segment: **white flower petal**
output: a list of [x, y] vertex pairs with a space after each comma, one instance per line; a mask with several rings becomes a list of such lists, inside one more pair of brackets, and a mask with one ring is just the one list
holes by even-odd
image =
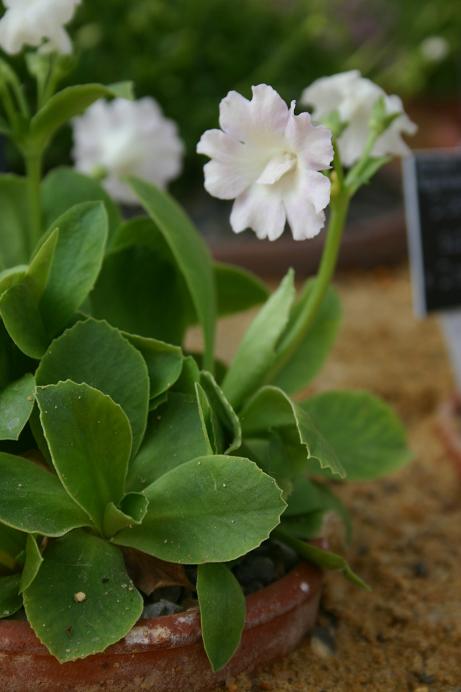
[[350, 122], [348, 127], [346, 128], [338, 139], [338, 145], [341, 158], [343, 165], [349, 167], [356, 163], [360, 158], [365, 147], [369, 134], [369, 120], [371, 113], [371, 108], [369, 112], [359, 113]]
[[322, 118], [329, 114], [333, 111], [338, 110], [341, 104], [347, 96], [351, 94], [361, 78], [361, 73], [357, 70], [352, 70], [327, 77], [321, 78], [315, 81], [303, 91], [301, 98], [301, 103], [305, 105], [312, 106], [316, 118]]
[[339, 138], [338, 143], [339, 151], [344, 165], [352, 166], [360, 159], [369, 135], [369, 125], [374, 105], [381, 96], [385, 96], [387, 113], [399, 112], [402, 114], [379, 139], [373, 151], [375, 155], [391, 154], [401, 155], [407, 152], [407, 146], [400, 136], [403, 132], [413, 134], [415, 127], [404, 113], [402, 104], [399, 98], [394, 96], [386, 96], [384, 91], [370, 80], [362, 77], [358, 71], [351, 71], [318, 80], [303, 92], [302, 102], [312, 105], [315, 118], [322, 118], [333, 111], [337, 111], [341, 120], [348, 125]]
[[259, 137], [264, 136], [269, 132], [273, 138], [274, 134], [282, 136], [285, 130], [289, 115], [289, 108], [285, 102], [273, 88], [264, 84], [252, 87], [253, 98], [250, 102], [250, 109], [254, 130], [253, 134]]
[[[211, 161], [205, 165], [205, 187], [210, 194], [222, 199], [236, 199], [231, 215], [232, 229], [238, 233], [247, 228], [253, 229], [259, 238], [277, 239], [282, 234], [286, 224], [286, 209], [290, 208], [298, 235], [316, 234], [322, 222], [322, 211], [329, 201], [330, 183], [319, 171], [329, 167], [333, 155], [330, 132], [326, 128], [314, 126], [307, 114], [294, 116], [294, 102], [291, 109], [272, 88], [266, 85], [253, 86], [253, 98], [249, 101], [232, 91], [221, 104], [220, 123], [223, 130], [210, 130], [203, 135], [197, 147], [197, 151], [210, 157]], [[296, 205], [309, 215], [311, 231], [299, 230], [301, 223], [295, 216]]]
[[329, 202], [330, 190], [330, 180], [318, 172], [304, 171], [298, 174], [292, 186], [283, 191], [283, 200], [288, 221], [294, 240], [302, 240], [314, 237], [322, 230], [325, 222], [325, 215], [323, 210]]
[[319, 213], [325, 209], [329, 205], [331, 190], [331, 183], [328, 177], [319, 172], [311, 171], [303, 171], [300, 176], [301, 180], [299, 184], [300, 188], [302, 187], [302, 192], [314, 207], [315, 211]]
[[329, 169], [333, 156], [332, 134], [328, 128], [321, 126], [313, 126], [309, 113], [302, 113], [298, 115], [291, 114], [286, 127], [286, 137], [291, 146], [295, 149], [305, 165], [316, 170], [324, 170]]
[[263, 184], [272, 184], [280, 180], [283, 176], [297, 165], [297, 157], [292, 154], [285, 152], [278, 154], [270, 160], [258, 178], [256, 182]]
[[125, 203], [136, 203], [136, 199], [123, 179], [130, 175], [141, 177], [162, 188], [180, 173], [184, 148], [178, 135], [176, 125], [164, 117], [157, 103], [150, 97], [133, 102], [121, 99], [116, 99], [109, 103], [101, 100], [92, 105], [85, 114], [73, 121], [74, 141], [73, 155], [77, 169], [91, 174], [95, 169], [102, 168], [108, 173], [103, 184], [113, 197]]
[[246, 146], [226, 133], [219, 130], [211, 130], [204, 133], [197, 146], [197, 152], [207, 155], [213, 160], [205, 166], [205, 187], [210, 194], [221, 199], [233, 199], [239, 195], [253, 182], [257, 179], [264, 164], [264, 160], [254, 156], [251, 147]]
[[204, 186], [209, 194], [219, 199], [227, 200], [234, 199], [247, 189], [252, 181], [243, 177], [234, 165], [213, 160], [206, 164], [204, 168], [205, 178]]
[[285, 206], [288, 223], [291, 229], [294, 240], [303, 240], [310, 239], [318, 235], [324, 226], [325, 222], [325, 216], [324, 212], [316, 212], [312, 204], [304, 198], [291, 194], [285, 201]]
[[234, 91], [230, 91], [220, 104], [220, 110], [219, 123], [222, 130], [238, 140], [245, 141], [251, 134], [253, 127], [250, 109], [250, 102], [240, 94]]
[[235, 233], [239, 233], [250, 227], [255, 231], [259, 239], [275, 240], [282, 235], [286, 221], [286, 216], [281, 197], [272, 191], [269, 186], [255, 184], [248, 190], [238, 197], [234, 203], [230, 219], [231, 226]]
[[44, 51], [52, 50], [63, 53], [70, 53], [72, 45], [70, 39], [64, 27], [72, 18], [76, 7], [80, 4], [81, 0], [29, 0], [25, 2], [21, 0], [10, 0], [6, 4], [7, 10], [0, 21], [0, 47], [11, 55], [19, 52], [26, 46], [40, 47], [44, 42]]

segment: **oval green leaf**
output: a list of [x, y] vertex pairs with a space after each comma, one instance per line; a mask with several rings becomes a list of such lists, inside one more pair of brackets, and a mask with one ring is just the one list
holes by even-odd
[[131, 630], [141, 615], [143, 607], [143, 599], [134, 586], [126, 571], [122, 555], [118, 549], [98, 537], [79, 531], [49, 545], [44, 555], [44, 559], [37, 576], [24, 594], [24, 605], [29, 623], [40, 640], [61, 663], [78, 659], [103, 651], [110, 645], [119, 641]]
[[202, 638], [208, 658], [214, 671], [221, 670], [232, 657], [239, 646], [243, 629], [245, 623], [246, 607], [245, 598], [240, 585], [228, 567], [222, 564], [198, 565], [197, 582], [197, 593], [200, 609]]
[[88, 515], [80, 509], [65, 491], [56, 475], [35, 463], [22, 458], [0, 452], [0, 521], [8, 526], [27, 533], [35, 533], [52, 537], [61, 536], [75, 528], [91, 525]]
[[330, 444], [346, 471], [348, 479], [358, 481], [375, 479], [399, 469], [411, 459], [411, 453], [407, 446], [405, 429], [394, 411], [385, 403], [370, 393], [358, 391], [330, 391], [312, 397], [302, 404], [302, 408], [309, 414], [317, 428]]
[[112, 501], [117, 507], [124, 494], [126, 477], [131, 450], [132, 436], [129, 421], [121, 407], [108, 396], [90, 386], [67, 381], [37, 389], [37, 397], [42, 425], [54, 465], [64, 487], [77, 504], [87, 513], [102, 532], [106, 507]]
[[190, 220], [181, 208], [169, 194], [139, 179], [131, 179], [131, 185], [139, 200], [159, 229], [168, 245], [185, 280], [189, 290], [197, 316], [203, 330], [205, 347], [204, 360], [205, 367], [209, 370], [213, 370], [213, 359], [216, 313], [216, 292], [211, 257], [204, 241]]
[[277, 342], [283, 333], [288, 322], [290, 312], [295, 296], [294, 277], [291, 269], [281, 283], [279, 287], [267, 301], [249, 327], [240, 344], [232, 363], [223, 380], [222, 387], [224, 393], [232, 405], [237, 409], [243, 404], [246, 397], [254, 392], [257, 387], [261, 384], [273, 363], [276, 353]]
[[85, 383], [108, 395], [122, 407], [130, 422], [133, 435], [133, 452], [136, 452], [143, 438], [147, 422], [149, 393], [149, 382], [147, 366], [140, 352], [118, 331], [105, 322], [89, 319], [78, 322], [61, 336], [53, 341], [44, 356], [36, 372], [37, 384], [41, 386], [71, 380], [79, 384]]
[[18, 440], [21, 433], [28, 421], [33, 409], [35, 397], [35, 380], [32, 374], [26, 374], [20, 379], [10, 384], [0, 392], [0, 440]]
[[217, 455], [202, 457], [188, 462], [162, 476], [144, 491], [150, 504], [142, 525], [122, 532], [113, 539], [117, 544], [135, 548], [166, 561], [187, 564], [199, 564], [211, 562], [226, 562], [237, 558], [260, 545], [279, 523], [281, 514], [286, 506], [280, 490], [274, 480], [260, 470], [256, 464], [244, 458]]

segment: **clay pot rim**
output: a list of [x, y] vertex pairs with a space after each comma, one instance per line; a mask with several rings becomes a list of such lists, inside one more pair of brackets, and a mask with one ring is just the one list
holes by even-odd
[[[259, 591], [249, 595], [246, 600], [247, 612], [245, 630], [250, 630], [296, 609], [299, 605], [315, 596], [321, 589], [323, 581], [323, 571], [307, 562], [301, 562], [280, 579]], [[103, 652], [104, 656], [141, 653], [154, 649], [174, 649], [194, 644], [201, 639], [199, 608], [192, 608], [184, 612], [173, 615], [139, 621], [124, 639], [112, 645]], [[23, 654], [42, 656], [51, 656], [45, 646], [41, 644], [26, 621], [5, 620], [0, 622], [0, 654]]]

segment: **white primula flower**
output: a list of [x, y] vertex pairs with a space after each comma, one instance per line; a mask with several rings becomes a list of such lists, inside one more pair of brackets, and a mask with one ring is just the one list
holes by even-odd
[[204, 133], [197, 147], [197, 151], [210, 157], [211, 161], [205, 165], [205, 188], [212, 195], [221, 199], [235, 199], [230, 220], [233, 230], [238, 233], [248, 228], [253, 229], [259, 238], [274, 240], [281, 236], [287, 221], [296, 240], [310, 238], [320, 233], [325, 221], [324, 211], [330, 200], [330, 180], [319, 171], [329, 168], [333, 156], [330, 130], [324, 127], [313, 125], [309, 114], [294, 115], [295, 101], [289, 108], [275, 90], [265, 84], [254, 87], [252, 99], [248, 100], [233, 90], [220, 102], [220, 129], [210, 130]]
[[414, 134], [416, 126], [404, 112], [401, 100], [396, 96], [387, 96], [380, 87], [368, 79], [362, 77], [359, 71], [353, 70], [317, 80], [304, 91], [301, 99], [303, 104], [313, 107], [313, 117], [319, 121], [334, 111], [338, 111], [341, 121], [347, 125], [338, 140], [339, 151], [344, 165], [351, 166], [361, 157], [369, 134], [369, 123], [373, 108], [379, 98], [384, 97], [387, 114], [401, 113], [378, 139], [371, 155], [405, 155], [409, 150], [402, 138], [401, 134]]
[[46, 49], [65, 54], [70, 53], [72, 49], [72, 43], [64, 27], [72, 19], [76, 7], [80, 4], [81, 0], [3, 0], [6, 10], [0, 21], [0, 47], [9, 54], [15, 54], [20, 52], [24, 46], [38, 47], [44, 45]]
[[128, 176], [134, 175], [163, 188], [181, 172], [184, 147], [179, 137], [176, 125], [172, 120], [165, 118], [158, 104], [154, 99], [148, 97], [135, 101], [116, 99], [110, 102], [100, 100], [93, 104], [84, 115], [73, 120], [74, 140], [73, 155], [77, 169], [90, 175], [100, 171], [106, 176], [103, 183], [108, 192], [116, 199], [127, 204], [136, 204], [138, 200], [123, 179]]

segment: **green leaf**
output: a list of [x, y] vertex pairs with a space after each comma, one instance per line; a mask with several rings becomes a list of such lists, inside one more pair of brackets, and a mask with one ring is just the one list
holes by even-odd
[[352, 533], [352, 527], [350, 515], [343, 503], [326, 485], [302, 477], [296, 479], [293, 484], [292, 490], [287, 500], [288, 505], [283, 518], [296, 518], [307, 514], [316, 513], [324, 514], [330, 512], [336, 513], [343, 523], [347, 540], [350, 540]]
[[59, 219], [44, 237], [23, 279], [9, 288], [0, 298], [0, 313], [11, 337], [22, 351], [32, 358], [41, 358], [52, 336], [65, 326], [84, 301], [93, 285], [102, 263], [107, 232], [107, 218], [102, 202], [79, 205], [71, 209]]
[[80, 307], [93, 287], [102, 265], [106, 243], [108, 222], [104, 205], [100, 202], [91, 202], [78, 205], [70, 209], [55, 221], [49, 232], [59, 228], [59, 237], [46, 288], [42, 297], [40, 307], [48, 334], [53, 336], [65, 327], [71, 317]]
[[385, 475], [402, 467], [412, 456], [407, 446], [405, 429], [395, 413], [389, 406], [376, 397], [366, 392], [331, 391], [314, 396], [303, 403], [302, 408], [309, 414], [317, 428], [328, 441], [345, 469], [349, 480], [371, 480]]
[[274, 532], [274, 536], [283, 542], [295, 549], [299, 557], [303, 558], [322, 568], [341, 571], [348, 580], [363, 589], [370, 591], [369, 587], [352, 569], [344, 557], [332, 552], [302, 541], [292, 536], [283, 527], [279, 527]]
[[36, 577], [43, 561], [43, 558], [35, 537], [29, 534], [27, 537], [24, 568], [21, 577], [19, 590], [21, 594], [30, 586]]
[[0, 569], [5, 568], [8, 570], [13, 571], [17, 566], [17, 558], [24, 549], [26, 540], [26, 534], [0, 523]]
[[[341, 317], [341, 306], [337, 293], [330, 287], [320, 307], [315, 320], [297, 350], [286, 364], [269, 380], [276, 386], [291, 394], [304, 388], [315, 376], [321, 369], [329, 352], [333, 345], [340, 325]], [[291, 324], [295, 323], [304, 305], [309, 299], [315, 282], [309, 280], [299, 300], [293, 309], [287, 330], [289, 330]]]
[[0, 314], [7, 330], [13, 341], [23, 353], [34, 359], [40, 359], [48, 346], [49, 340], [38, 306], [36, 293], [30, 280], [26, 278], [25, 280], [13, 286], [0, 297]]
[[45, 227], [49, 227], [61, 216], [73, 206], [86, 202], [103, 202], [108, 216], [109, 228], [109, 237], [111, 237], [122, 222], [122, 218], [119, 209], [98, 181], [70, 168], [61, 167], [52, 171], [47, 175], [42, 184], [42, 201]]
[[[91, 296], [92, 312], [94, 316], [107, 319], [110, 323], [128, 333], [157, 338], [177, 344], [181, 343], [189, 321], [190, 301], [185, 283], [163, 238], [151, 220], [146, 218], [131, 220], [118, 229], [112, 245], [111, 252], [107, 255]], [[165, 290], [167, 286], [169, 310], [165, 310]]]
[[18, 440], [21, 433], [30, 417], [34, 405], [35, 389], [35, 380], [32, 374], [26, 374], [20, 379], [10, 384], [0, 392], [0, 440]]
[[148, 499], [141, 493], [128, 493], [122, 500], [119, 508], [112, 502], [108, 504], [105, 510], [103, 525], [103, 532], [105, 536], [109, 537], [113, 536], [121, 530], [125, 528], [129, 528], [142, 523], [148, 507]]
[[195, 386], [200, 380], [200, 370], [196, 360], [193, 356], [189, 355], [184, 358], [182, 371], [180, 377], [173, 387], [173, 390], [182, 393], [193, 394], [197, 391]]
[[5, 269], [28, 262], [30, 249], [29, 244], [30, 233], [29, 226], [29, 208], [27, 192], [27, 185], [25, 179], [12, 175], [1, 175], [0, 180], [0, 270]]
[[43, 358], [36, 372], [37, 385], [55, 384], [64, 380], [87, 384], [110, 396], [123, 410], [129, 419], [133, 435], [133, 454], [137, 451], [143, 438], [147, 422], [149, 393], [149, 378], [146, 364], [140, 352], [118, 331], [105, 322], [90, 319], [78, 322], [61, 336], [53, 341]]
[[265, 474], [252, 462], [243, 458], [216, 455], [198, 458], [188, 462], [162, 476], [145, 489], [144, 493], [150, 504], [142, 525], [123, 531], [113, 539], [117, 544], [137, 549], [169, 562], [188, 564], [198, 564], [212, 562], [225, 562], [235, 559], [260, 545], [280, 521], [280, 516], [286, 505], [274, 480]]
[[196, 394], [169, 393], [167, 402], [152, 414], [143, 444], [138, 454], [133, 461], [129, 471], [128, 486], [134, 490], [141, 490], [169, 471], [197, 457], [206, 455], [212, 452], [206, 431], [203, 427], [197, 398]]
[[126, 474], [131, 451], [132, 437], [129, 421], [122, 408], [108, 396], [88, 385], [68, 381], [36, 389], [42, 425], [54, 465], [63, 485], [69, 494], [88, 515], [98, 528], [102, 530], [106, 506], [112, 501], [117, 506], [124, 495]]
[[205, 348], [204, 361], [206, 369], [212, 370], [213, 365], [214, 338], [216, 315], [216, 295], [212, 263], [206, 244], [184, 212], [169, 194], [143, 181], [136, 179], [131, 179], [131, 185], [136, 195], [164, 237], [187, 284], [196, 313], [203, 330]]
[[260, 279], [251, 273], [239, 267], [223, 263], [215, 262], [214, 269], [217, 291], [218, 313], [220, 316], [224, 316], [233, 314], [247, 310], [266, 301], [269, 297], [269, 293], [268, 289]]
[[17, 266], [6, 269], [0, 272], [0, 295], [10, 288], [12, 286], [20, 282], [25, 276], [27, 272], [28, 266], [26, 265], [17, 265]]
[[102, 98], [132, 98], [132, 88], [130, 83], [126, 82], [107, 86], [96, 84], [89, 84], [68, 87], [55, 94], [32, 119], [27, 137], [27, 148], [40, 152], [46, 147], [57, 130], [74, 117], [84, 112], [95, 101]]
[[[306, 461], [312, 459], [318, 462], [320, 469], [328, 469], [338, 476], [344, 477], [345, 472], [333, 449], [329, 444], [328, 439], [323, 436], [306, 410], [293, 402], [282, 390], [271, 386], [261, 388], [248, 403], [242, 412], [240, 416], [244, 438], [267, 438], [274, 429], [279, 435], [286, 447], [288, 460], [290, 454], [297, 455], [301, 451]], [[310, 470], [307, 464], [305, 470]], [[311, 470], [316, 471], [314, 466]]]
[[121, 552], [116, 548], [98, 537], [81, 532], [75, 532], [48, 546], [44, 556], [44, 561], [36, 578], [24, 594], [24, 604], [28, 620], [36, 635], [54, 656], [62, 663], [103, 651], [110, 645], [119, 641], [131, 630], [141, 615], [144, 602], [128, 576]]
[[197, 593], [200, 610], [202, 636], [205, 650], [214, 672], [220, 670], [232, 657], [239, 646], [245, 622], [246, 608], [245, 598], [239, 583], [228, 567], [222, 564], [198, 565], [197, 582]]
[[35, 367], [35, 363], [22, 353], [15, 344], [9, 335], [2, 320], [0, 318], [0, 388], [4, 388], [13, 381], [20, 378], [26, 373], [32, 371]]
[[19, 593], [19, 589], [20, 575], [14, 574], [15, 575], [4, 576], [0, 576], [0, 619], [11, 616], [22, 607], [22, 599]]
[[74, 502], [65, 491], [56, 475], [35, 463], [22, 458], [0, 452], [0, 521], [11, 527], [27, 533], [35, 533], [52, 537], [61, 536], [75, 528], [91, 525], [88, 516]]
[[241, 446], [242, 440], [242, 433], [239, 418], [232, 407], [221, 389], [217, 384], [211, 373], [205, 371], [200, 374], [200, 383], [207, 396], [218, 423], [222, 430], [223, 448], [216, 451], [228, 454], [235, 451]]
[[40, 308], [40, 301], [43, 295], [50, 273], [52, 263], [55, 255], [59, 234], [56, 228], [43, 242], [34, 257], [21, 280], [12, 284], [0, 297], [0, 315], [11, 338], [20, 350], [31, 358], [40, 358], [46, 348], [49, 340]]
[[273, 363], [276, 352], [276, 346], [287, 325], [291, 308], [295, 297], [295, 290], [292, 270], [290, 270], [281, 283], [279, 287], [268, 300], [256, 317], [245, 334], [230, 367], [225, 376], [222, 385], [223, 392], [233, 406], [237, 409], [242, 405], [246, 397], [253, 392], [259, 386]]
[[324, 528], [325, 512], [321, 510], [317, 510], [306, 514], [293, 517], [282, 518], [281, 527], [294, 538], [298, 538], [302, 540], [309, 540], [321, 537]]
[[184, 357], [180, 348], [159, 340], [126, 333], [122, 334], [142, 355], [146, 363], [148, 371], [150, 383], [150, 400], [154, 399], [165, 392], [176, 383], [182, 371]]
[[241, 450], [244, 455], [257, 463], [264, 472], [273, 477], [286, 496], [291, 492], [294, 479], [306, 472], [306, 457], [305, 450], [300, 447], [295, 432], [291, 428], [280, 433], [276, 430], [266, 431], [265, 437], [245, 439]]
[[200, 383], [196, 383], [195, 388], [199, 409], [199, 413], [204, 435], [209, 442], [210, 447], [209, 454], [217, 454], [223, 451], [224, 443], [223, 431], [220, 425], [216, 415], [212, 408], [207, 396], [203, 388]]

